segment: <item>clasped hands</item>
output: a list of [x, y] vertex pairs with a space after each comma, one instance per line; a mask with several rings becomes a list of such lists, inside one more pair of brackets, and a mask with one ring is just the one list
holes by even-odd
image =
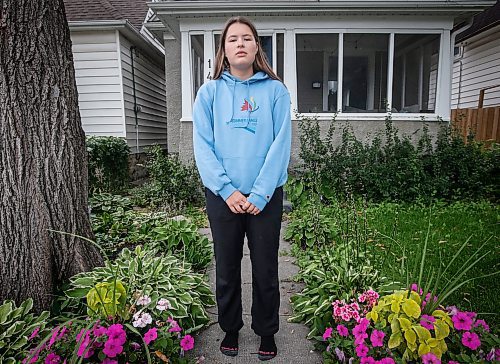
[[260, 210], [253, 204], [249, 202], [245, 196], [239, 191], [236, 191], [231, 194], [229, 198], [225, 201], [226, 203], [233, 213], [247, 213], [255, 215], [259, 214]]

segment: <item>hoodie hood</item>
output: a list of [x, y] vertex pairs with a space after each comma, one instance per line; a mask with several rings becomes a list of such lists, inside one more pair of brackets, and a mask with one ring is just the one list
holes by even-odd
[[221, 77], [228, 89], [232, 95], [231, 101], [229, 105], [229, 110], [231, 111], [225, 121], [228, 123], [232, 120], [234, 116], [235, 98], [242, 95], [246, 103], [242, 108], [242, 112], [246, 107], [246, 122], [243, 122], [240, 127], [247, 128], [250, 121], [250, 115], [253, 109], [252, 101], [250, 99], [251, 91], [250, 89], [252, 84], [269, 79], [269, 76], [264, 72], [260, 71], [255, 73], [253, 76], [246, 80], [241, 80], [230, 74], [227, 70], [223, 72], [222, 77]]

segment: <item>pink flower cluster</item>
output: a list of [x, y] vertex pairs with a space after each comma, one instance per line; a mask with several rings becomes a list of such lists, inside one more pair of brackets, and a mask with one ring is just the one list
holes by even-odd
[[[54, 343], [65, 338], [67, 336], [68, 330], [66, 327], [57, 327], [52, 330], [50, 339], [39, 347], [34, 349], [29, 352], [31, 359], [25, 358], [22, 363], [24, 364], [29, 363], [35, 363], [38, 361], [40, 353], [44, 350], [50, 350]], [[56, 353], [50, 352], [47, 356], [45, 360], [45, 364], [55, 364], [59, 363], [61, 359]], [[27, 340], [31, 340], [37, 337], [41, 327], [36, 327]], [[70, 321], [68, 325], [72, 325]]]
[[368, 308], [371, 308], [375, 306], [377, 302], [379, 297], [378, 293], [370, 289], [365, 292], [358, 297], [358, 302], [367, 304]]
[[[435, 302], [439, 301], [437, 296], [431, 297], [432, 296], [430, 292], [427, 292], [421, 304], [422, 308], [426, 306], [428, 302], [430, 302], [431, 299]], [[413, 283], [410, 287], [411, 291], [417, 292], [420, 296], [423, 296], [423, 290], [415, 283]]]
[[490, 329], [488, 325], [484, 320], [480, 319], [476, 319], [477, 315], [475, 312], [460, 311], [454, 306], [448, 308], [448, 311], [452, 317], [452, 321], [455, 329], [459, 331], [465, 331], [462, 335], [461, 341], [464, 346], [472, 350], [478, 349], [481, 345], [481, 341], [480, 336], [473, 329], [480, 328], [488, 333]]
[[337, 300], [332, 303], [333, 309], [333, 314], [334, 318], [338, 321], [342, 320], [345, 321], [349, 321], [352, 319], [357, 322], [361, 319], [359, 311], [360, 309], [358, 302], [353, 302], [349, 304], [342, 300]]

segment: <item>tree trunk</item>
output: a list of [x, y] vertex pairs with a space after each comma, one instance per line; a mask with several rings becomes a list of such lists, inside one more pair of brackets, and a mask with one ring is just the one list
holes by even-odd
[[65, 16], [63, 0], [0, 0], [0, 303], [5, 299], [13, 299], [18, 302], [30, 297], [34, 298], [36, 311], [49, 308], [56, 287], [63, 280], [102, 263], [102, 259], [96, 247], [75, 236], [61, 234], [50, 230], [66, 232], [93, 239], [88, 210], [87, 155], [85, 145], [85, 138], [80, 119], [69, 28]]

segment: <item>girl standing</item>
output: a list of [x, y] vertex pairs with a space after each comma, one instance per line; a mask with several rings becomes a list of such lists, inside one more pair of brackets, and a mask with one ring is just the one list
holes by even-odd
[[213, 80], [206, 83], [199, 89], [194, 105], [193, 116], [193, 138], [195, 158], [205, 189], [208, 216], [213, 236], [216, 265], [216, 295], [220, 327], [226, 334], [219, 348], [224, 355], [234, 356], [238, 354], [238, 332], [243, 327], [241, 295], [241, 265], [244, 237], [247, 236], [252, 268], [252, 330], [262, 338], [258, 354], [259, 360], [270, 360], [278, 354], [273, 335], [279, 330], [279, 311], [278, 251], [282, 212], [283, 186], [287, 179], [287, 170], [290, 154], [291, 134], [290, 97], [286, 88], [269, 66], [259, 40], [255, 27], [247, 18], [233, 17], [227, 21], [223, 30], [217, 53]]

